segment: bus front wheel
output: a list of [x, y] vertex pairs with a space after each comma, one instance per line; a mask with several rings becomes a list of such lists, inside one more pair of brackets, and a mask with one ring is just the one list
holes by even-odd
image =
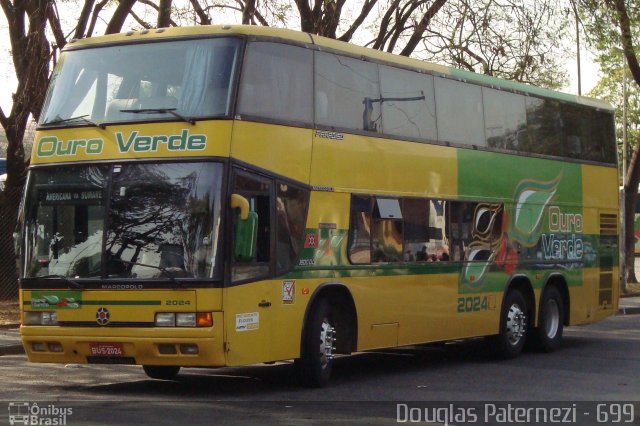
[[496, 339], [498, 355], [503, 358], [514, 358], [522, 352], [527, 336], [527, 330], [528, 320], [526, 315], [527, 311], [526, 301], [522, 293], [516, 289], [511, 289], [507, 294], [503, 302], [500, 323], [500, 332]]
[[324, 387], [329, 381], [332, 369], [335, 347], [336, 334], [330, 306], [328, 300], [323, 298], [316, 303], [305, 326], [305, 332], [303, 339], [301, 358], [294, 361], [298, 376], [302, 384], [314, 387]]
[[180, 368], [179, 366], [156, 366], [144, 365], [143, 369], [147, 376], [154, 379], [167, 380], [172, 380], [176, 378], [179, 372]]

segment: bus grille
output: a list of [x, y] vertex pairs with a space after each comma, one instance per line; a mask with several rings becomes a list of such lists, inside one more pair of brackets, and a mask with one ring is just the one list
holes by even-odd
[[612, 305], [613, 291], [613, 256], [618, 254], [617, 253], [618, 218], [616, 214], [600, 214], [600, 238], [599, 275], [599, 305], [605, 307]]

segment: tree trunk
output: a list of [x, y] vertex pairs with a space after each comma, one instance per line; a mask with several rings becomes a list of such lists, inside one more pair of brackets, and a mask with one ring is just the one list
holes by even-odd
[[635, 214], [635, 208], [638, 196], [638, 186], [640, 182], [640, 138], [638, 139], [629, 164], [629, 169], [625, 178], [624, 186], [625, 206], [624, 204], [625, 218], [624, 249], [626, 266], [626, 283], [636, 283], [637, 279], [635, 272], [635, 234], [634, 230]]
[[127, 17], [130, 13], [133, 6], [136, 2], [136, 0], [121, 0], [106, 28], [105, 34], [110, 34], [119, 33], [122, 29]]
[[157, 26], [159, 28], [165, 28], [171, 26], [171, 14], [172, 0], [160, 0], [159, 5], [158, 17]]

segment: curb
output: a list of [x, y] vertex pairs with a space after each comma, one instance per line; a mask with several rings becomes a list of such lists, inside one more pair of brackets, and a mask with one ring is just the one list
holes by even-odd
[[640, 314], [640, 307], [623, 307], [619, 308], [617, 316], [618, 315], [631, 315]]

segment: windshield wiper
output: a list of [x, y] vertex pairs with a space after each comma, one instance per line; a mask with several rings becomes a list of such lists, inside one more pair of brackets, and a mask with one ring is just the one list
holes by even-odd
[[159, 270], [161, 272], [178, 288], [184, 288], [184, 284], [178, 281], [174, 275], [165, 268], [160, 266], [141, 263], [128, 261], [121, 259], [113, 259], [128, 265], [147, 267]]
[[86, 114], [84, 115], [67, 118], [58, 118], [52, 121], [47, 122], [42, 124], [44, 126], [54, 125], [59, 124], [66, 123], [74, 121], [81, 121], [86, 124], [104, 129], [107, 127], [104, 124], [95, 122], [87, 118], [90, 115]]
[[59, 279], [63, 281], [69, 288], [70, 289], [75, 289], [80, 290], [85, 288], [86, 287], [82, 284], [77, 282], [65, 276], [57, 274], [54, 274], [50, 275], [46, 275], [35, 278], [48, 279]]
[[126, 113], [143, 114], [170, 114], [179, 119], [190, 124], [195, 125], [196, 121], [192, 118], [186, 117], [176, 111], [176, 108], [144, 108], [142, 109], [124, 109], [119, 111]]

